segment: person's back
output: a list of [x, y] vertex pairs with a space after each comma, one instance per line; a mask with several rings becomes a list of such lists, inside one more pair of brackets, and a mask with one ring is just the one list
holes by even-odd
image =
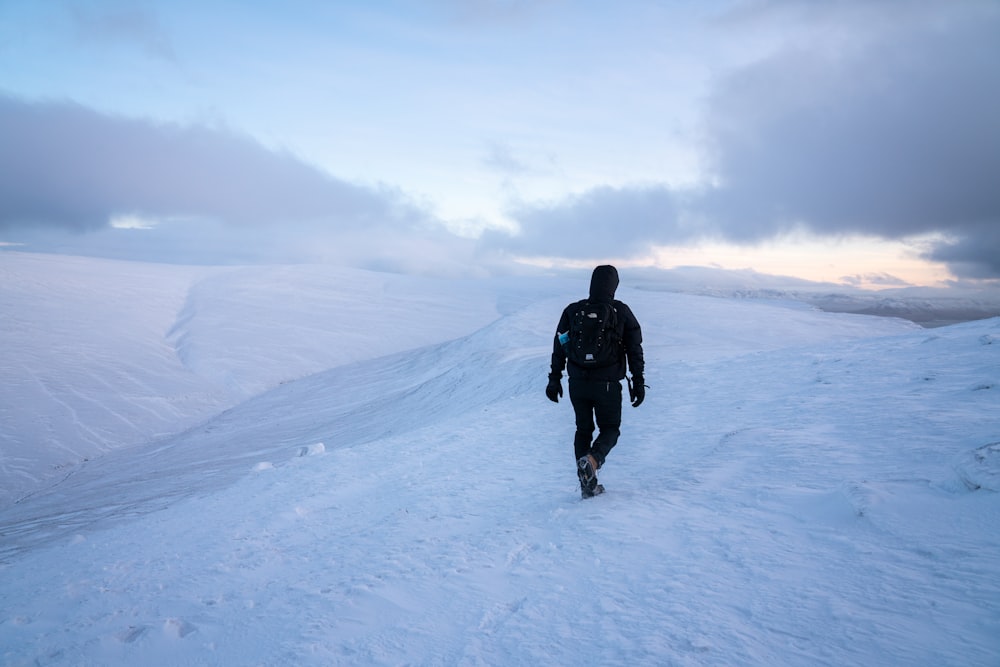
[[[604, 490], [597, 482], [596, 471], [603, 465], [609, 452], [617, 443], [620, 434], [621, 412], [621, 381], [630, 370], [633, 376], [629, 382], [631, 403], [636, 408], [643, 402], [645, 393], [641, 326], [628, 305], [614, 298], [619, 284], [618, 270], [608, 264], [594, 268], [588, 299], [568, 305], [561, 315], [554, 340], [546, 396], [555, 403], [563, 395], [561, 380], [564, 367], [569, 378], [569, 390], [576, 421], [574, 448], [582, 495], [587, 498]], [[602, 320], [599, 335], [591, 333], [589, 340], [600, 338], [601, 343], [590, 342], [585, 345], [595, 346], [581, 353], [577, 348], [584, 347], [578, 331], [585, 317]], [[610, 355], [600, 348], [604, 345], [613, 345]], [[598, 436], [592, 441], [596, 421]]]

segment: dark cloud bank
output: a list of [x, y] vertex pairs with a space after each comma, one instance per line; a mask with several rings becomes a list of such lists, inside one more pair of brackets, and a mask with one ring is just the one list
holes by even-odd
[[[26, 248], [150, 260], [207, 263], [306, 261], [343, 261], [374, 268], [409, 270], [424, 262], [446, 273], [455, 256], [469, 253], [468, 244], [444, 231], [438, 222], [395, 189], [363, 187], [338, 180], [287, 152], [270, 150], [251, 138], [225, 128], [157, 123], [108, 115], [70, 103], [29, 103], [0, 95], [0, 241], [25, 244]], [[116, 229], [110, 223], [127, 215], [155, 223], [152, 229]]]
[[788, 49], [720, 80], [708, 101], [704, 138], [718, 186], [698, 193], [672, 191], [665, 187], [598, 189], [552, 205], [527, 205], [511, 212], [522, 225], [522, 234], [504, 242], [512, 253], [551, 255], [564, 251], [591, 257], [626, 254], [650, 244], [673, 244], [706, 237], [751, 244], [797, 228], [828, 236], [861, 233], [888, 239], [905, 239], [936, 233], [945, 237], [928, 251], [928, 258], [946, 262], [955, 275], [965, 278], [1000, 278], [1000, 41], [1000, 10], [962, 13], [958, 2], [959, 16], [895, 31], [838, 55]]
[[288, 153], [270, 151], [249, 138], [227, 130], [197, 126], [158, 125], [145, 121], [108, 116], [73, 104], [31, 104], [0, 97], [0, 139], [4, 147], [0, 163], [4, 177], [0, 183], [0, 225], [7, 227], [26, 224], [92, 229], [104, 226], [112, 216], [130, 214], [158, 217], [196, 216], [250, 224], [289, 220], [315, 220], [336, 216], [342, 224], [358, 226], [393, 217], [393, 197], [339, 182]]

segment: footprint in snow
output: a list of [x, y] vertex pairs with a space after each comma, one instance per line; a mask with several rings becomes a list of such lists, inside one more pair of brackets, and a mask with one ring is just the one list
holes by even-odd
[[983, 489], [991, 491], [1000, 491], [1000, 442], [994, 442], [965, 453], [955, 466], [956, 471], [966, 488], [971, 491]]
[[144, 625], [139, 625], [137, 626], [130, 626], [116, 635], [117, 639], [121, 642], [127, 644], [133, 643], [141, 637], [148, 631], [149, 627]]
[[180, 639], [185, 637], [197, 630], [195, 626], [182, 619], [174, 618], [168, 618], [164, 624], [164, 631], [168, 636]]
[[521, 598], [516, 600], [505, 603], [498, 603], [484, 613], [480, 621], [479, 630], [487, 634], [491, 634], [499, 628], [509, 619], [520, 611], [527, 598]]
[[301, 447], [298, 454], [299, 457], [311, 456], [321, 454], [325, 452], [325, 445], [322, 443], [316, 443], [307, 446]]

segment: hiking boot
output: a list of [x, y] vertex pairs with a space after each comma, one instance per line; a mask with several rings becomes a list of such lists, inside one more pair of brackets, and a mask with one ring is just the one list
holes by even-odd
[[599, 466], [596, 460], [590, 453], [579, 459], [578, 462], [579, 474], [581, 481], [591, 482], [596, 480], [596, 473], [599, 467]]
[[580, 483], [582, 498], [589, 498], [604, 491], [603, 486], [598, 484], [596, 473], [598, 466], [594, 457], [588, 454], [578, 460], [578, 476]]

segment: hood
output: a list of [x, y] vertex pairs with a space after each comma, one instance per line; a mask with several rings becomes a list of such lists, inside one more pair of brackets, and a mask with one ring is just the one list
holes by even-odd
[[612, 301], [619, 283], [619, 278], [618, 273], [615, 267], [610, 265], [602, 265], [595, 268], [591, 278], [590, 293], [589, 298], [593, 301]]

